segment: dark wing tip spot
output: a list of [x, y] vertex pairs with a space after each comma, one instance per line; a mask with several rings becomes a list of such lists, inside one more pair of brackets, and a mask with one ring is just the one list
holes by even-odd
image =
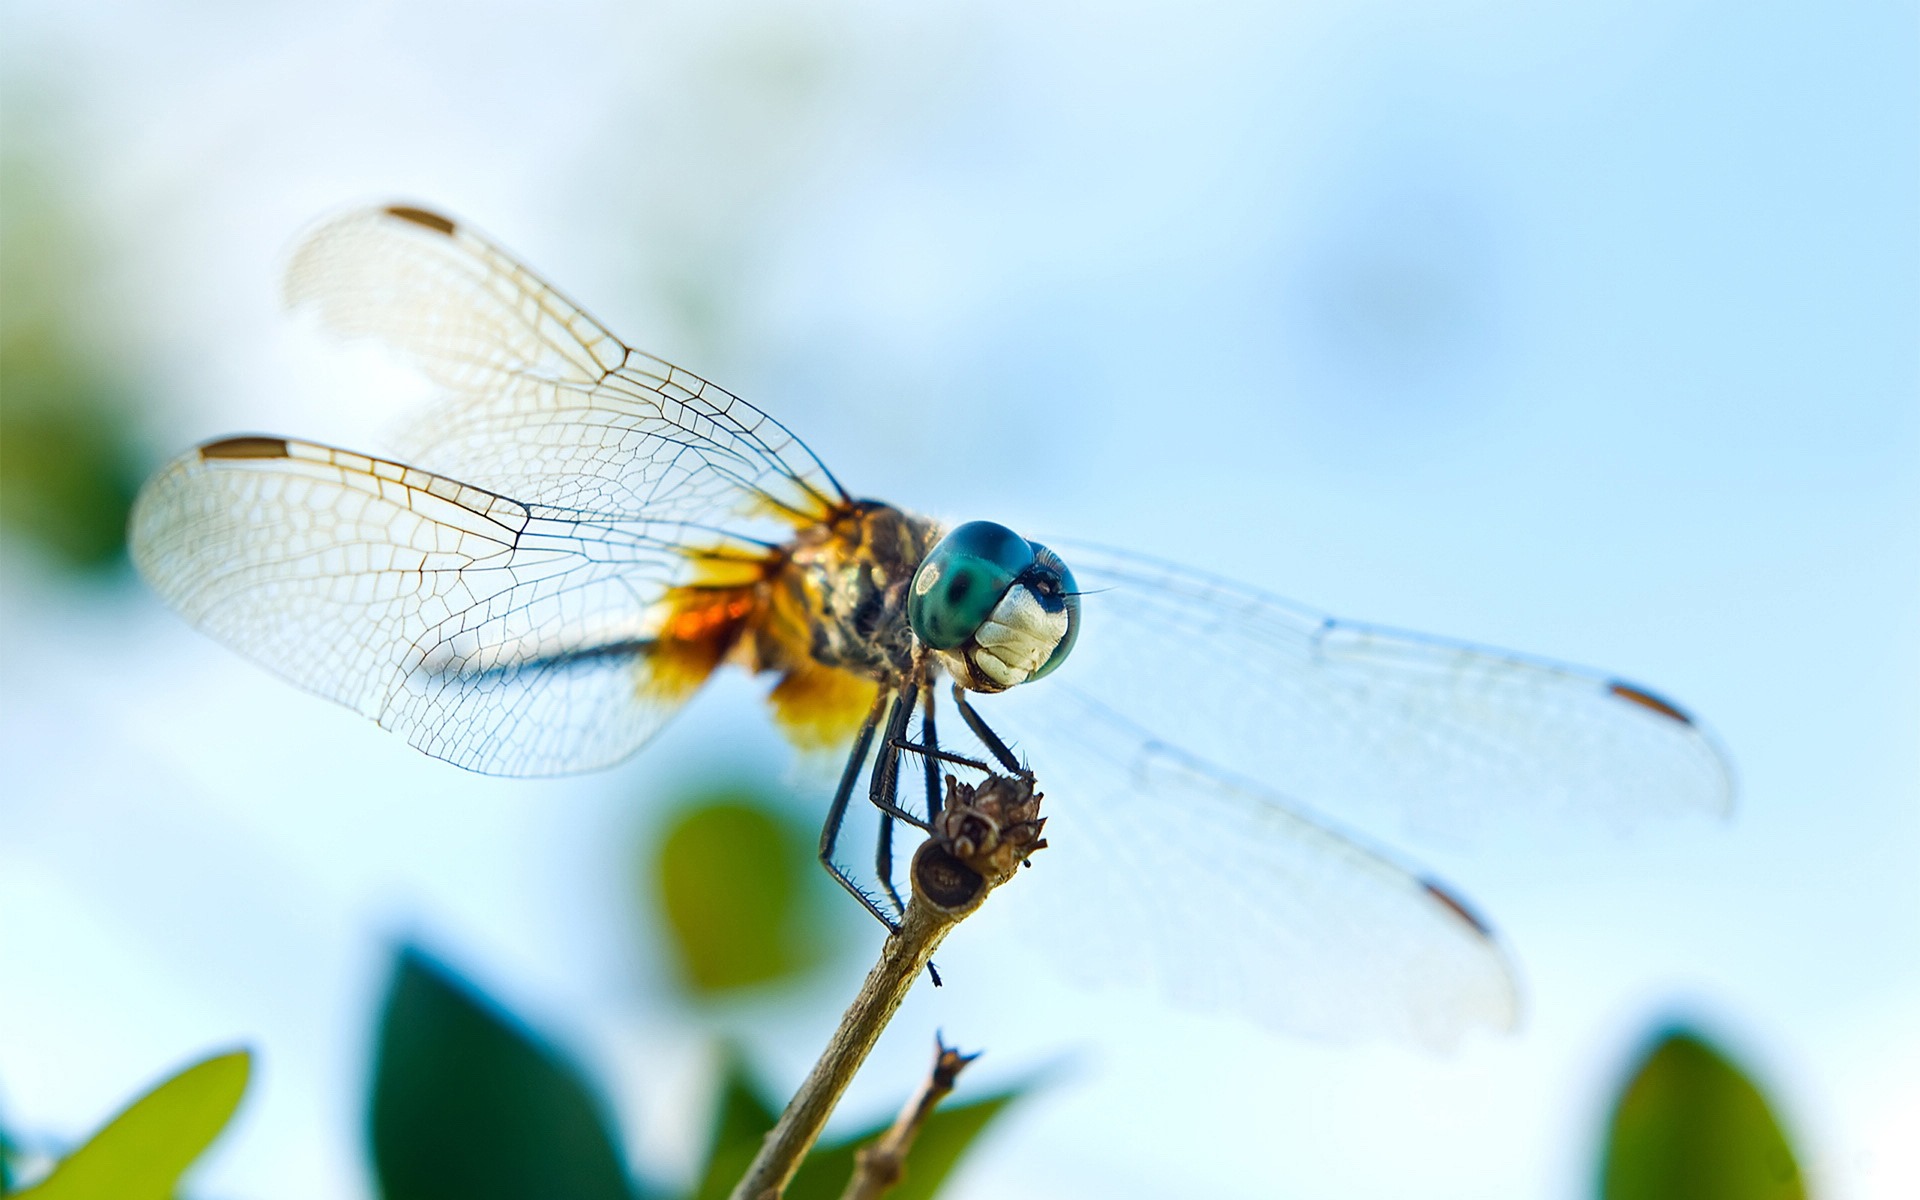
[[1419, 883], [1430, 896], [1439, 902], [1483, 937], [1491, 937], [1492, 933], [1491, 928], [1461, 900], [1434, 881], [1423, 879]]
[[392, 216], [416, 224], [444, 235], [452, 235], [457, 227], [452, 220], [431, 211], [409, 206], [388, 206], [385, 211]]
[[1689, 714], [1669, 701], [1649, 691], [1621, 681], [1612, 681], [1608, 687], [1610, 694], [1680, 723], [1691, 726], [1695, 723]]
[[199, 449], [201, 459], [268, 459], [289, 457], [287, 443], [283, 438], [256, 436], [240, 436], [217, 440], [202, 445]]

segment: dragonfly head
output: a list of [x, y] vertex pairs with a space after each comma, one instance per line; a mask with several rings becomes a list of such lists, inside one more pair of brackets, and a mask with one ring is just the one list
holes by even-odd
[[955, 527], [928, 553], [917, 569], [909, 589], [908, 619], [915, 636], [933, 652], [963, 686], [973, 691], [996, 692], [1048, 675], [1066, 659], [1078, 634], [1079, 598], [1073, 575], [1056, 553], [993, 522], [975, 521]]

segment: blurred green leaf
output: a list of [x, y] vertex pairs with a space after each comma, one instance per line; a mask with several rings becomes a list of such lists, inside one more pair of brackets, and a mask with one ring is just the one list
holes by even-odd
[[[906, 1174], [887, 1194], [890, 1200], [932, 1200], [966, 1151], [1002, 1111], [1023, 1093], [1024, 1089], [1013, 1089], [968, 1102], [940, 1106], [923, 1124], [906, 1160]], [[818, 1150], [803, 1164], [787, 1194], [788, 1200], [833, 1200], [842, 1194], [854, 1168], [856, 1150], [883, 1134], [891, 1122]]]
[[181, 1175], [207, 1148], [231, 1119], [246, 1089], [252, 1060], [245, 1050], [211, 1057], [178, 1073], [135, 1101], [71, 1155], [62, 1160], [44, 1180], [19, 1194], [37, 1200], [169, 1200]]
[[[0, 391], [8, 397], [0, 413], [0, 511], [9, 527], [36, 542], [71, 567], [97, 568], [118, 562], [123, 550], [128, 513], [139, 483], [139, 474], [123, 441], [108, 429], [110, 403], [89, 391], [91, 381], [36, 374], [10, 358], [0, 365]], [[0, 346], [0, 356], [13, 348]]]
[[831, 948], [830, 923], [819, 905], [813, 839], [777, 814], [768, 803], [743, 788], [712, 796], [677, 815], [662, 842], [649, 877], [685, 982], [695, 994], [712, 995], [799, 976], [823, 963]]
[[380, 1028], [370, 1110], [370, 1137], [375, 1170], [385, 1200], [627, 1200], [635, 1194], [601, 1105], [571, 1065], [496, 1004], [417, 949], [402, 948]]
[[68, 201], [38, 158], [11, 149], [0, 164], [0, 207], [8, 216], [0, 225], [0, 407], [0, 520], [69, 566], [95, 569], [121, 560], [128, 511], [145, 470], [133, 430], [134, 401], [113, 368], [108, 319], [92, 290], [91, 240], [79, 224], [79, 206]]
[[706, 1166], [690, 1200], [724, 1200], [750, 1164], [765, 1135], [775, 1123], [779, 1112], [767, 1100], [747, 1070], [739, 1053], [728, 1053]]
[[1601, 1193], [1605, 1200], [1801, 1200], [1806, 1188], [1791, 1148], [1761, 1092], [1729, 1059], [1694, 1032], [1675, 1028], [1660, 1037], [1623, 1090], [1611, 1119], [1602, 1170]]
[[[778, 1117], [778, 1111], [767, 1101], [737, 1055], [730, 1054], [708, 1160], [700, 1182], [688, 1200], [723, 1200], [743, 1174]], [[965, 1103], [946, 1105], [936, 1110], [923, 1125], [909, 1155], [905, 1178], [889, 1194], [890, 1200], [931, 1200], [971, 1144], [1004, 1109], [1028, 1089], [1015, 1088]], [[846, 1139], [818, 1146], [802, 1165], [785, 1193], [786, 1200], [834, 1200], [842, 1194], [852, 1173], [857, 1149], [879, 1137], [890, 1125], [890, 1120]]]

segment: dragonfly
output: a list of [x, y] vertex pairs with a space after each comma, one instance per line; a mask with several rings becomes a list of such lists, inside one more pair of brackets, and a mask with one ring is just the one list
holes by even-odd
[[[501, 247], [467, 225], [422, 207], [391, 204], [332, 217], [297, 245], [286, 276], [286, 301], [337, 335], [379, 343], [429, 378], [437, 399], [387, 456], [261, 433], [222, 437], [183, 453], [144, 485], [131, 516], [131, 555], [147, 583], [195, 626], [309, 691], [353, 708], [432, 756], [479, 773], [538, 777], [607, 767], [639, 751], [715, 672], [733, 667], [765, 679], [772, 719], [796, 745], [846, 751], [818, 845], [821, 863], [890, 929], [902, 910], [892, 873], [896, 825], [926, 830], [958, 744], [984, 769], [1039, 773], [1051, 810], [1047, 867], [1028, 874], [1060, 947], [1198, 1002], [1235, 1009], [1295, 1034], [1450, 1045], [1470, 1028], [1511, 1029], [1520, 1015], [1512, 963], [1491, 927], [1455, 892], [1357, 831], [1372, 820], [1447, 827], [1531, 815], [1726, 810], [1732, 775], [1718, 741], [1685, 710], [1652, 690], [1597, 670], [1333, 617], [1226, 579], [1097, 544], [1032, 540], [987, 519], [949, 524], [852, 493], [780, 420], [704, 379], [628, 345]], [[861, 786], [878, 819], [872, 887], [841, 862], [842, 831]], [[950, 703], [964, 733], [943, 743], [935, 703]]]

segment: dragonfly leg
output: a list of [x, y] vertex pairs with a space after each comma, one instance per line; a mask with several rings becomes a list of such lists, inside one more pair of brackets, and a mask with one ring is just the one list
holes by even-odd
[[[902, 737], [891, 738], [887, 744], [896, 762], [900, 751], [914, 751], [923, 754], [928, 824], [936, 818], [940, 808], [940, 775], [935, 755], [939, 755], [934, 724], [934, 693], [930, 685], [922, 684], [919, 698], [923, 708], [922, 744], [909, 743]], [[892, 838], [895, 818], [883, 809], [876, 847], [876, 876], [897, 914], [904, 914], [904, 906], [892, 878], [894, 862]]]
[[884, 814], [925, 832], [931, 832], [931, 821], [901, 807], [897, 800], [901, 751], [911, 745], [903, 738], [918, 697], [914, 692], [903, 690], [895, 697], [872, 776], [869, 794], [870, 802]]
[[899, 745], [915, 706], [918, 692], [901, 689], [892, 699], [885, 734], [870, 781], [869, 799], [881, 812], [875, 855], [876, 877], [897, 918], [904, 914], [905, 906], [892, 879], [894, 864], [892, 838], [895, 819], [926, 828], [917, 817], [900, 808], [897, 796], [901, 749]]
[[903, 739], [898, 744], [900, 749], [924, 756], [930, 762], [944, 762], [964, 767], [989, 775], [993, 773], [993, 767], [988, 763], [975, 758]]
[[923, 714], [920, 752], [923, 759], [927, 816], [930, 823], [936, 819], [942, 807], [941, 780], [938, 765], [940, 752], [935, 724], [935, 691], [930, 681], [922, 684], [922, 698]]
[[[929, 830], [941, 807], [939, 774], [936, 763], [939, 753], [934, 723], [934, 708], [935, 694], [930, 682], [923, 681], [918, 692], [923, 710], [922, 746], [913, 746], [905, 742], [903, 736], [890, 741], [896, 752], [911, 749], [923, 753]], [[881, 873], [896, 904], [900, 901], [891, 883], [891, 818], [883, 815], [881, 859], [886, 865], [881, 868]], [[934, 987], [943, 986], [942, 978], [935, 964], [930, 960], [925, 968]], [[900, 731], [904, 735], [904, 722]]]
[[893, 841], [894, 818], [882, 813], [876, 843], [875, 868], [877, 880], [896, 918], [903, 916], [905, 909], [904, 903], [892, 878], [894, 862]]
[[822, 829], [819, 847], [819, 860], [831, 876], [892, 933], [898, 931], [898, 923], [834, 861], [834, 855], [848, 805], [867, 758], [883, 710], [884, 696], [877, 697], [855, 740]]
[[1028, 774], [1025, 768], [1004, 741], [988, 726], [967, 701], [964, 690], [956, 683], [953, 690], [956, 707], [969, 728], [999, 763], [1011, 773], [1023, 777]]

